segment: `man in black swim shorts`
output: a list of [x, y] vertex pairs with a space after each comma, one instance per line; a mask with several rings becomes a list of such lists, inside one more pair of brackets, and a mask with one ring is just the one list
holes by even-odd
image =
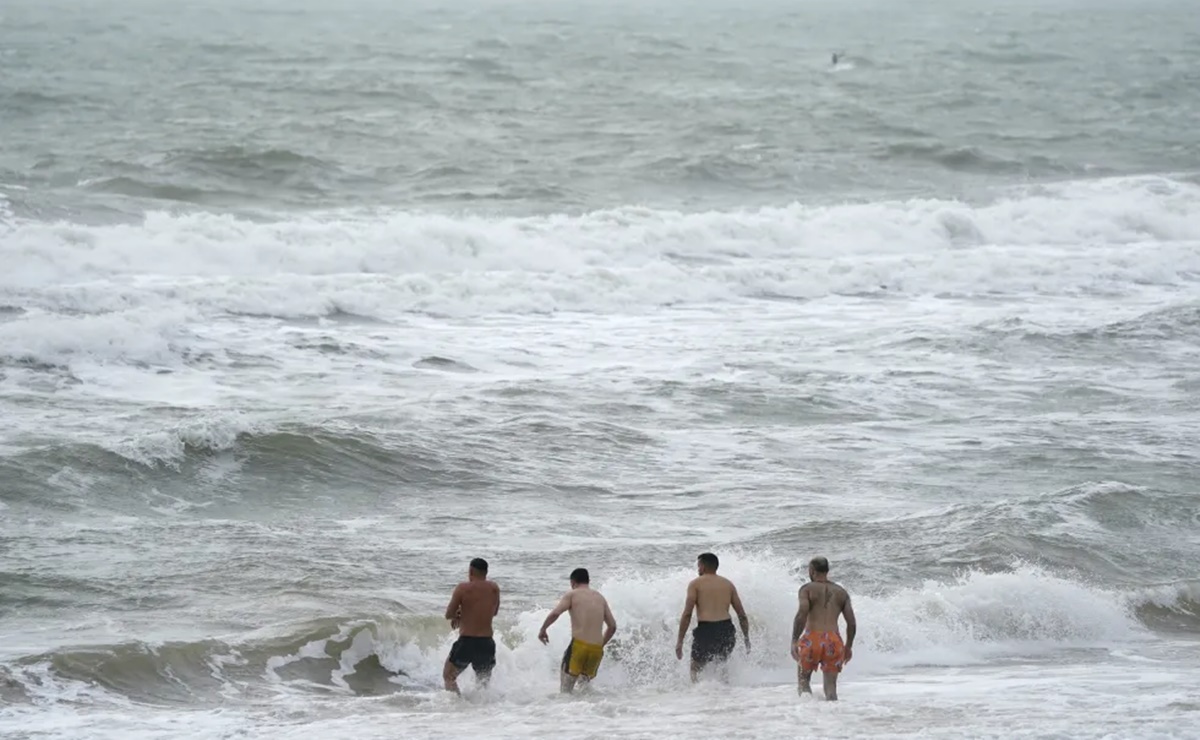
[[724, 662], [730, 657], [736, 644], [736, 631], [731, 620], [727, 619], [722, 621], [710, 622], [698, 622], [692, 633], [691, 661], [700, 671], [712, 662]]
[[444, 666], [443, 677], [446, 690], [458, 693], [457, 676], [469, 666], [473, 669], [480, 684], [485, 686], [489, 680], [496, 661], [492, 622], [499, 609], [500, 591], [498, 584], [487, 579], [488, 563], [479, 557], [470, 562], [467, 581], [458, 584], [453, 593], [444, 617], [451, 621], [451, 629], [459, 629], [460, 637], [453, 645]]
[[684, 611], [681, 618], [676, 649], [677, 658], [682, 659], [684, 641], [695, 610], [697, 620], [691, 652], [691, 679], [696, 681], [701, 670], [711, 663], [723, 663], [730, 657], [736, 643], [736, 632], [729, 615], [730, 607], [737, 615], [748, 652], [750, 648], [749, 622], [736, 588], [729, 580], [716, 574], [719, 564], [717, 556], [711, 553], [702, 553], [697, 560], [698, 577], [689, 583]]

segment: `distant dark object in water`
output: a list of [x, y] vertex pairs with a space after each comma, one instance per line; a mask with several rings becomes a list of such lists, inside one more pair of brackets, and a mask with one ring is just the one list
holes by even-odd
[[433, 369], [453, 372], [470, 373], [478, 372], [477, 369], [466, 363], [438, 356], [429, 356], [421, 359], [414, 363], [413, 367], [421, 369]]
[[833, 65], [837, 65], [839, 60], [839, 54], [835, 52], [834, 52], [831, 57], [831, 62]]

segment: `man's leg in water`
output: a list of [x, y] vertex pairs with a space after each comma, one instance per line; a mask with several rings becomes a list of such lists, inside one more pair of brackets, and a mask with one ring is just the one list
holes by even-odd
[[690, 673], [691, 681], [694, 683], [698, 682], [700, 673], [702, 669], [702, 667], [698, 661], [693, 658], [690, 665]]
[[561, 693], [572, 693], [579, 678], [578, 676], [571, 676], [565, 669], [561, 671], [560, 684]]
[[798, 666], [798, 692], [802, 695], [812, 693], [811, 688], [811, 681], [812, 671], [805, 671], [803, 667]]
[[824, 693], [827, 700], [832, 701], [837, 701], [837, 683], [838, 673], [834, 672], [827, 672], [823, 671], [823, 677]]
[[460, 694], [456, 681], [460, 671], [447, 659], [444, 665], [443, 674], [444, 686], [446, 690], [456, 694]]
[[480, 688], [487, 688], [489, 684], [494, 666], [488, 666], [490, 667], [475, 670], [477, 683]]
[[721, 661], [719, 668], [719, 679], [725, 683], [730, 683], [731, 669], [728, 661]]

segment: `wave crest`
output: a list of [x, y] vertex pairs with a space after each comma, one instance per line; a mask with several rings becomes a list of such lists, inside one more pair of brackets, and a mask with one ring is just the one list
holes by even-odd
[[20, 221], [5, 238], [20, 257], [0, 280], [0, 301], [28, 309], [99, 311], [181, 304], [197, 310], [273, 316], [324, 316], [337, 311], [384, 319], [410, 312], [468, 315], [482, 312], [621, 311], [629, 307], [779, 297], [801, 299], [891, 291], [904, 294], [1072, 293], [1090, 290], [1127, 291], [1150, 285], [1188, 285], [1200, 278], [1200, 186], [1158, 177], [1070, 183], [1036, 189], [982, 206], [927, 200], [821, 207], [799, 205], [742, 212], [685, 213], [626, 208], [577, 216], [498, 218], [401, 213], [333, 212], [266, 224], [215, 214], [149, 214], [141, 224], [105, 226]]
[[[235, 639], [154, 645], [137, 643], [65, 649], [22, 659], [5, 667], [11, 679], [34, 695], [52, 683], [64, 692], [69, 684], [98, 687], [136, 700], [175, 703], [218, 702], [267, 685], [289, 690], [368, 694], [388, 693], [417, 694], [439, 691], [441, 666], [453, 637], [439, 616], [403, 613], [333, 617], [275, 627]], [[854, 669], [870, 673], [893, 671], [917, 665], [957, 665], [1009, 659], [1061, 649], [1118, 644], [1147, 632], [1135, 616], [1157, 608], [1195, 617], [1196, 583], [1173, 584], [1149, 591], [1119, 593], [1064, 579], [1026, 565], [1005, 573], [966, 572], [957, 578], [884, 593], [863, 592], [850, 583], [860, 624]], [[634, 688], [686, 682], [686, 668], [673, 653], [680, 595], [691, 575], [682, 570], [669, 573], [617, 572], [598, 584], [612, 605], [621, 627], [608, 651], [597, 685]], [[795, 673], [785, 651], [795, 610], [796, 564], [765, 555], [734, 555], [724, 560], [721, 569], [737, 583], [751, 617], [754, 649], [748, 656], [738, 651], [731, 666], [735, 682], [789, 681]], [[549, 650], [535, 638], [547, 608], [537, 607], [501, 617], [498, 635], [498, 664], [495, 685], [502, 694], [519, 697], [551, 688], [569, 630], [554, 628]]]

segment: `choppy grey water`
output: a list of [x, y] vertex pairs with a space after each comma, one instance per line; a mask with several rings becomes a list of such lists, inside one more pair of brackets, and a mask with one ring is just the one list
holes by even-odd
[[[797, 737], [798, 726], [819, 736], [1185, 736], [1197, 717], [1200, 531], [1200, 140], [1200, 34], [1190, 2], [728, 2], [472, 0], [457, 3], [7, 0], [0, 9], [0, 729], [10, 737], [380, 737], [467, 733], [498, 737], [556, 736], [583, 717], [586, 737]], [[795, 701], [786, 642], [804, 562], [823, 553], [858, 599], [862, 636], [837, 707]], [[731, 688], [689, 686], [670, 639], [695, 554], [713, 548], [744, 592], [757, 640], [735, 663]], [[438, 613], [472, 556], [488, 557], [505, 593], [497, 686], [453, 702], [436, 689], [450, 635]], [[623, 625], [591, 696], [553, 701], [559, 632], [548, 649], [533, 639], [543, 614], [577, 565], [589, 566]]]

